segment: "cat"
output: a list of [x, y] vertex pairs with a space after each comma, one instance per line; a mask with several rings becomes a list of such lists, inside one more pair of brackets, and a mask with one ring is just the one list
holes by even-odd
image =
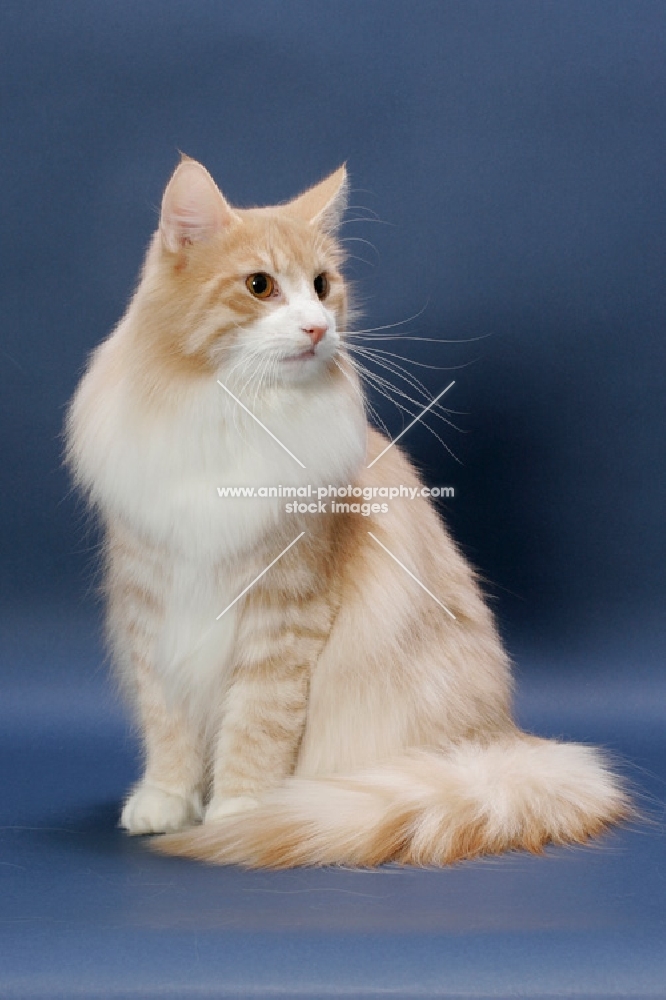
[[75, 480], [104, 525], [108, 640], [120, 678], [136, 710], [145, 752], [144, 775], [124, 803], [120, 823], [131, 834], [167, 834], [152, 841], [161, 851], [221, 863], [274, 867], [331, 864], [373, 866], [387, 861], [434, 866], [513, 848], [539, 852], [546, 843], [583, 842], [630, 814], [628, 794], [598, 749], [526, 735], [512, 721], [510, 664], [475, 576], [427, 498], [393, 500], [382, 509], [288, 512], [283, 498], [220, 497], [221, 487], [279, 485], [293, 489], [315, 483], [358, 488], [403, 485], [419, 491], [422, 485], [406, 454], [368, 423], [363, 391], [346, 342], [349, 307], [339, 232], [349, 186], [345, 166], [288, 203], [266, 208], [232, 208], [202, 164], [184, 156], [164, 191], [159, 226], [150, 243], [138, 286], [120, 325], [93, 353], [70, 406], [66, 422], [67, 458]]

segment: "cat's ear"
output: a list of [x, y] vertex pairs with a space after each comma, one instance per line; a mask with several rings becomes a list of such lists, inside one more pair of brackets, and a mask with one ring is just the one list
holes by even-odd
[[297, 215], [312, 224], [319, 226], [327, 231], [334, 231], [340, 224], [347, 206], [348, 194], [348, 180], [346, 167], [344, 164], [323, 180], [290, 202], [285, 206], [291, 213]]
[[225, 200], [208, 171], [195, 160], [184, 157], [171, 178], [164, 193], [161, 206], [160, 229], [164, 246], [170, 251], [175, 252], [194, 243], [207, 240], [239, 219]]

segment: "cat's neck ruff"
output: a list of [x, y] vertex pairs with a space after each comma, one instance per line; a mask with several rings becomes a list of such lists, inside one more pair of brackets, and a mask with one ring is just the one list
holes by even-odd
[[354, 480], [365, 459], [367, 427], [360, 399], [345, 379], [323, 375], [296, 386], [279, 386], [255, 395], [251, 388], [241, 400], [257, 419], [252, 418], [220, 384], [214, 374], [208, 379], [165, 386], [163, 398], [145, 399], [140, 376], [113, 378], [118, 367], [113, 356], [120, 346], [113, 336], [98, 352], [79, 391], [76, 447], [79, 475], [104, 516], [119, 519], [146, 539], [179, 555], [206, 562], [234, 558], [254, 546], [267, 529], [287, 517], [284, 498], [221, 498], [217, 488], [345, 484]]

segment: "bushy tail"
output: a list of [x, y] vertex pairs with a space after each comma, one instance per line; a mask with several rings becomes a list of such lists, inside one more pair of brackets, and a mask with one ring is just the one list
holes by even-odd
[[629, 801], [618, 778], [609, 770], [600, 751], [588, 747], [551, 741], [516, 733], [487, 745], [464, 743], [446, 752], [412, 751], [395, 760], [349, 777], [317, 780], [294, 778], [262, 797], [259, 808], [154, 840], [157, 850], [216, 863], [236, 863], [252, 867], [284, 867], [331, 864], [370, 866], [391, 861], [417, 865], [439, 865], [516, 848], [539, 853], [546, 843], [582, 843], [630, 813]]

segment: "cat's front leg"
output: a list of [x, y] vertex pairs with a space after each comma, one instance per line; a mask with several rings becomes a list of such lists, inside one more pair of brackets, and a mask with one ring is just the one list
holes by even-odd
[[134, 702], [142, 737], [145, 765], [143, 777], [128, 797], [122, 810], [120, 825], [132, 834], [149, 834], [176, 830], [199, 820], [202, 814], [201, 788], [204, 768], [202, 747], [190, 719], [175, 695], [167, 697], [164, 677], [157, 666], [157, 651], [166, 613], [164, 594], [169, 577], [158, 551], [113, 523], [109, 528], [107, 589], [109, 594], [108, 630], [114, 651], [117, 667]]
[[186, 714], [178, 706], [168, 704], [160, 680], [153, 667], [144, 662], [138, 664], [136, 683], [146, 764], [143, 777], [127, 799], [122, 811], [120, 823], [130, 834], [149, 834], [175, 831], [200, 820], [203, 814], [201, 791], [203, 764], [200, 749]]
[[205, 814], [205, 822], [212, 822], [229, 815], [255, 807], [262, 792], [277, 785], [294, 770], [306, 719], [310, 674], [330, 631], [331, 610], [325, 597], [302, 602], [298, 607], [263, 609], [255, 594], [255, 600], [245, 612], [239, 628], [239, 659], [226, 697], [214, 762], [212, 795]]

